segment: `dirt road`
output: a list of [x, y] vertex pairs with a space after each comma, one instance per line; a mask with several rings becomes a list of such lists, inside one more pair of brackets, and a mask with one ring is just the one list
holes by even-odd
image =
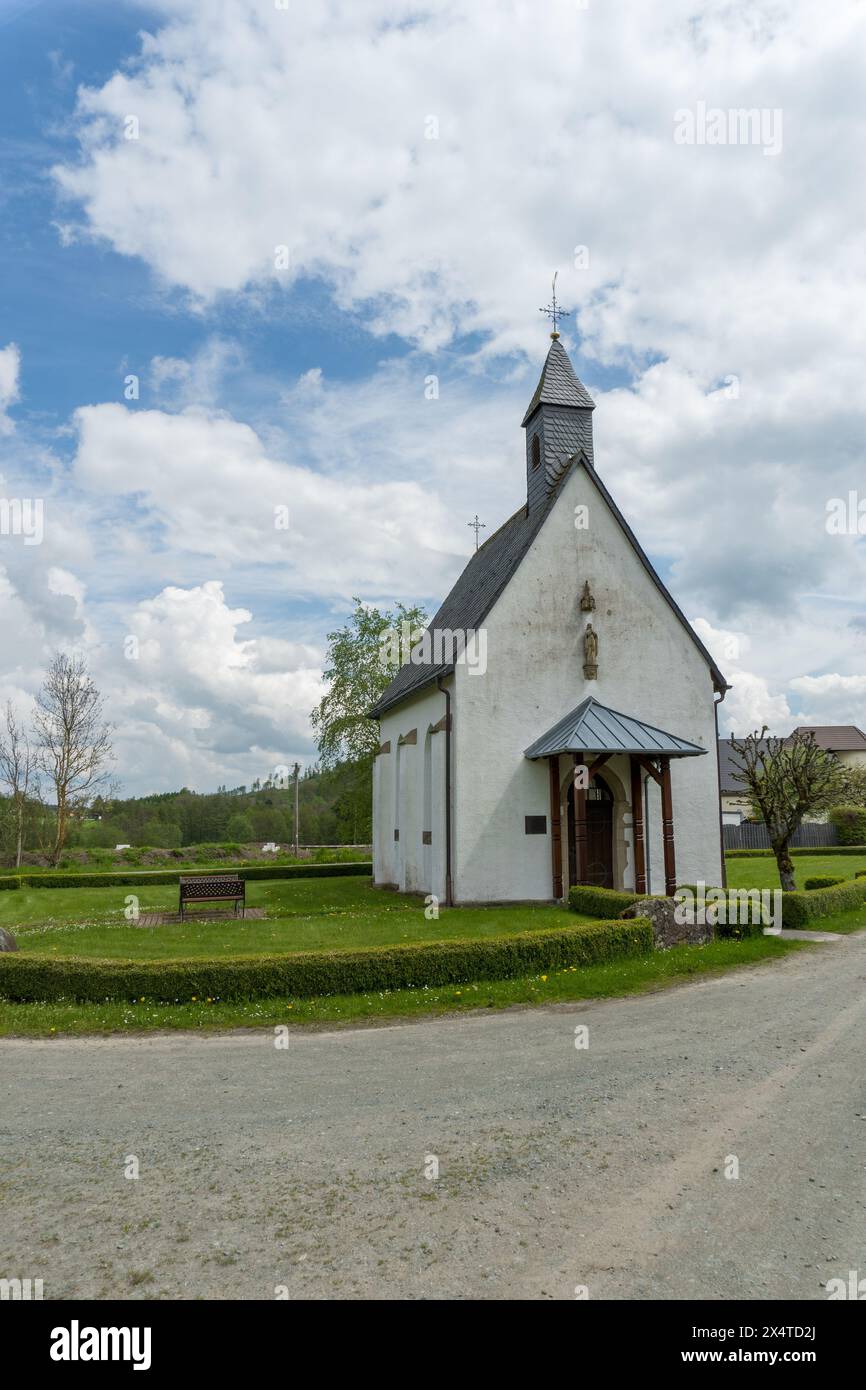
[[[43, 1277], [46, 1298], [274, 1298], [279, 1287], [296, 1298], [572, 1298], [585, 1285], [591, 1298], [825, 1298], [825, 1280], [866, 1268], [866, 933], [763, 967], [641, 998], [330, 1033], [292, 1032], [287, 1049], [276, 1048], [273, 1034], [7, 1043], [0, 1046], [0, 1194], [0, 1277]], [[575, 1047], [575, 1027], [588, 1026], [588, 1048]]]

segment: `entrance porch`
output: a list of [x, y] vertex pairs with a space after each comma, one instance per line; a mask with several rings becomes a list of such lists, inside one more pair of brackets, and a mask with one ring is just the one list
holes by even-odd
[[672, 759], [706, 754], [702, 747], [604, 706], [590, 696], [525, 751], [530, 760], [545, 759], [549, 765], [552, 897], [562, 899], [572, 885], [583, 884], [649, 892], [645, 782], [649, 778], [660, 788], [660, 801], [665, 893], [671, 896], [677, 887], [676, 846], [671, 771]]

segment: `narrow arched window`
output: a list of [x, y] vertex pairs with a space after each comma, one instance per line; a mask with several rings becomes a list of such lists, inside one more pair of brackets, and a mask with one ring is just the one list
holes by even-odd
[[531, 466], [533, 470], [539, 466], [540, 462], [540, 443], [538, 435], [534, 435], [531, 444]]

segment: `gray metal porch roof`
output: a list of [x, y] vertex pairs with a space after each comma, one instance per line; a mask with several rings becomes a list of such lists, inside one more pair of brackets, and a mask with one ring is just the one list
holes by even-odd
[[602, 705], [593, 697], [589, 697], [525, 750], [525, 757], [535, 759], [569, 752], [588, 753], [629, 753], [653, 756], [687, 757], [707, 753], [706, 749]]

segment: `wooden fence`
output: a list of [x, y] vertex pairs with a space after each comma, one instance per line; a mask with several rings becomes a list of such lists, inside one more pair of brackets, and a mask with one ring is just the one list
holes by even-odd
[[[729, 850], [738, 849], [767, 849], [771, 847], [767, 828], [762, 824], [744, 823], [737, 826], [728, 824], [723, 827], [725, 848]], [[829, 823], [803, 823], [795, 834], [792, 840], [792, 847], [823, 847], [838, 844], [836, 828]]]

